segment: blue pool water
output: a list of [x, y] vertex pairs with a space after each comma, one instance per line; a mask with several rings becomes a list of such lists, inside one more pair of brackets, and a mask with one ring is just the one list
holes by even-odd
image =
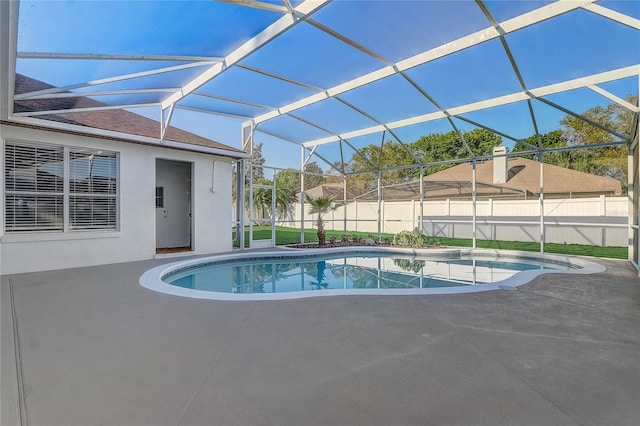
[[308, 291], [367, 289], [410, 289], [469, 286], [502, 281], [521, 271], [546, 269], [565, 270], [572, 269], [566, 265], [518, 259], [495, 259], [464, 257], [435, 259], [392, 254], [343, 254], [330, 256], [298, 258], [282, 258], [239, 261], [197, 267], [175, 272], [163, 277], [163, 281], [174, 286], [201, 291], [242, 294], [261, 293], [280, 293]]

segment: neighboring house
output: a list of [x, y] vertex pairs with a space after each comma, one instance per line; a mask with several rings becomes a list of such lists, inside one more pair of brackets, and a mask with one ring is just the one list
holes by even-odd
[[[476, 195], [478, 199], [534, 199], [540, 196], [540, 163], [535, 161], [523, 158], [506, 159], [506, 157], [497, 157], [492, 160], [476, 163]], [[544, 198], [567, 198], [607, 196], [622, 196], [621, 182], [615, 179], [593, 175], [545, 163], [543, 167], [544, 191]], [[472, 195], [472, 163], [464, 163], [423, 177], [424, 199], [470, 199]], [[386, 201], [420, 199], [420, 180], [416, 180], [406, 183], [382, 187], [383, 196]], [[372, 191], [355, 198], [359, 200], [377, 200], [377, 191]]]
[[[163, 142], [159, 141], [160, 123], [133, 113], [121, 110], [98, 110], [38, 116], [39, 120], [0, 121], [0, 137], [2, 145], [2, 227], [0, 231], [0, 273], [9, 274], [151, 259], [163, 251], [181, 251], [194, 254], [213, 253], [232, 250], [231, 184], [233, 160], [247, 157], [242, 151], [173, 127], [168, 128]], [[47, 111], [56, 108], [92, 108], [106, 105], [88, 98], [75, 98], [16, 101], [15, 111]], [[16, 74], [16, 93], [28, 93], [51, 88], [44, 83]]]
[[[336, 202], [344, 201], [345, 197], [345, 192], [344, 183], [338, 182], [331, 183], [325, 183], [306, 190], [305, 193], [306, 196], [311, 196], [315, 198], [323, 196], [330, 196], [334, 198]], [[346, 191], [346, 200], [350, 201], [355, 197], [356, 193], [350, 186], [347, 186]], [[300, 193], [297, 193], [297, 200], [300, 201]]]

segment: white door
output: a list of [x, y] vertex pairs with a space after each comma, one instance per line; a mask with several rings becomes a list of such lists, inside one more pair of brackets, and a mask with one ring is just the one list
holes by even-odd
[[162, 186], [157, 186], [156, 189], [156, 248], [166, 248], [171, 246], [168, 243], [168, 235], [167, 212], [165, 208], [164, 187]]
[[191, 163], [157, 159], [156, 164], [156, 248], [191, 248]]

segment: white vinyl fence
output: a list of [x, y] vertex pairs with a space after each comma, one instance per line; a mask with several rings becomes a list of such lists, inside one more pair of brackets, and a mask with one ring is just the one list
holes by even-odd
[[[544, 200], [544, 234], [546, 243], [577, 244], [604, 246], [626, 246], [628, 242], [628, 199], [624, 197], [600, 197], [594, 198], [552, 199]], [[380, 232], [394, 234], [404, 230], [411, 230], [417, 227], [426, 235], [438, 237], [463, 238], [472, 238], [473, 202], [468, 200], [442, 200], [438, 201], [424, 201], [421, 216], [420, 201], [384, 201], [380, 203], [381, 215]], [[540, 200], [484, 200], [476, 202], [477, 239], [539, 242], [541, 234]], [[379, 230], [378, 219], [379, 202], [353, 202], [338, 207], [324, 217], [326, 230], [355, 231], [369, 232], [376, 237]], [[297, 204], [290, 220], [278, 221], [279, 226], [301, 227], [300, 205]], [[306, 205], [304, 219], [304, 228], [316, 227], [315, 215], [310, 215]]]

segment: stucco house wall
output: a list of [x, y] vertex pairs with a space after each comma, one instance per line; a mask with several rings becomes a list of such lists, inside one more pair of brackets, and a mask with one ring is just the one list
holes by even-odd
[[[119, 152], [119, 225], [116, 231], [22, 232], [4, 232], [5, 196], [2, 197], [2, 226], [0, 230], [0, 274], [10, 274], [152, 259], [156, 254], [155, 201], [155, 178], [156, 158], [192, 162], [192, 247], [195, 254], [206, 254], [232, 250], [231, 223], [231, 199], [232, 159], [227, 157], [175, 149], [141, 145], [93, 137], [5, 125], [0, 125], [0, 136], [3, 154], [6, 140], [30, 141], [114, 151]], [[2, 172], [0, 176], [0, 186], [4, 191], [5, 183], [4, 161], [2, 161]]]

